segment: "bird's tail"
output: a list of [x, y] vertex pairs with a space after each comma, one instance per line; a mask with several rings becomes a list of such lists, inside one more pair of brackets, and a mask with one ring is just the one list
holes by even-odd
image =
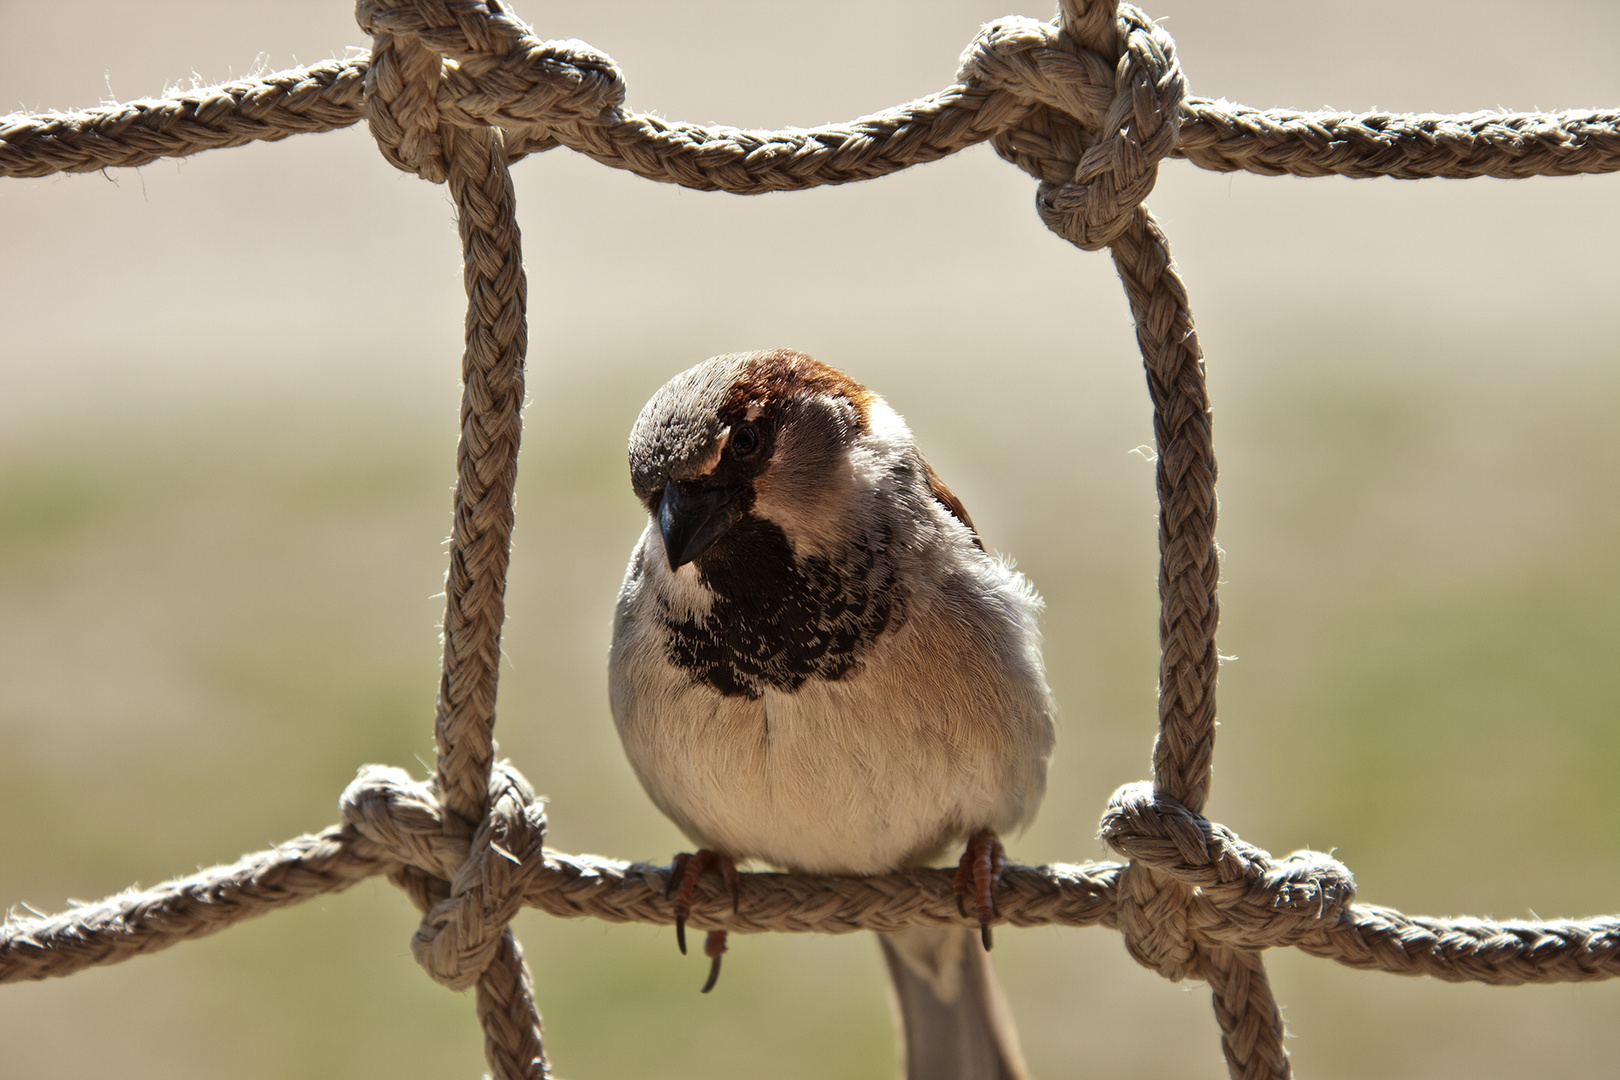
[[1027, 1075], [1009, 1009], [977, 931], [959, 927], [941, 928], [916, 927], [878, 935], [888, 967], [902, 1040], [901, 1055], [904, 1080], [1026, 1080]]

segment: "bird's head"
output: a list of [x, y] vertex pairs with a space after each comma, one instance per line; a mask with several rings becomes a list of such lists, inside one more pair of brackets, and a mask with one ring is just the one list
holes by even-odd
[[641, 412], [630, 435], [629, 456], [633, 489], [658, 525], [672, 570], [697, 559], [749, 517], [773, 522], [798, 547], [825, 549], [847, 530], [841, 518], [860, 479], [851, 464], [851, 449], [871, 425], [874, 410], [880, 409], [905, 432], [904, 425], [876, 396], [840, 372], [805, 355], [786, 350], [716, 356], [676, 376], [657, 391]]

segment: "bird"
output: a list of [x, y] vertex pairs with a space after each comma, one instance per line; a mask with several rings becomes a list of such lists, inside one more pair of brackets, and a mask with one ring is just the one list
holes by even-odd
[[[988, 955], [994, 895], [1006, 856], [999, 837], [1028, 825], [1042, 797], [1054, 741], [1054, 704], [1045, 678], [1038, 621], [1043, 603], [1022, 574], [986, 549], [966, 509], [923, 457], [904, 419], [878, 395], [835, 368], [791, 349], [716, 355], [675, 376], [654, 393], [633, 424], [628, 451], [632, 490], [649, 515], [629, 562], [616, 605], [608, 664], [611, 712], [629, 763], [650, 799], [698, 848], [677, 857], [670, 877], [679, 947], [699, 875], [717, 870], [737, 902], [737, 863], [752, 862], [804, 874], [875, 875], [960, 857], [955, 881], [961, 910], [981, 926], [914, 927], [879, 935], [898, 1015], [904, 1075], [914, 1080], [1011, 1080], [1025, 1075], [1016, 1033]], [[711, 990], [727, 947], [724, 930], [707, 934]]]

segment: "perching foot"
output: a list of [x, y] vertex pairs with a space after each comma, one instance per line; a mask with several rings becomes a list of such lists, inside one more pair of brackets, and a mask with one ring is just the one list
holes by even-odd
[[[702, 849], [694, 853], [678, 853], [673, 862], [666, 895], [673, 899], [677, 944], [683, 956], [687, 953], [685, 930], [698, 880], [705, 871], [715, 868], [719, 871], [732, 898], [734, 912], [740, 909], [740, 879], [733, 860], [724, 854], [708, 849]], [[726, 950], [727, 932], [723, 930], [709, 931], [705, 944], [705, 955], [711, 958], [710, 974], [701, 992], [709, 993], [718, 979], [722, 955]]]
[[985, 827], [970, 838], [955, 875], [954, 884], [960, 913], [976, 915], [979, 921], [983, 946], [988, 952], [992, 945], [990, 920], [996, 917], [995, 892], [1006, 864], [1006, 853], [994, 830]]

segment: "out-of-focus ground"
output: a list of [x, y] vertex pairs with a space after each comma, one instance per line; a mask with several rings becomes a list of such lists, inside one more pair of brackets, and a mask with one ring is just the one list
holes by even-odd
[[[447, 195], [384, 164], [363, 127], [120, 171], [0, 184], [0, 901], [51, 910], [234, 857], [335, 820], [337, 795], [360, 763], [428, 760], [456, 415], [462, 291]], [[1620, 656], [1620, 347], [1616, 343], [1620, 178], [1406, 183], [1221, 176], [1172, 161], [1152, 198], [1185, 272], [1209, 361], [1221, 471], [1223, 719], [1211, 816], [1268, 850], [1332, 849], [1357, 873], [1362, 900], [1427, 914], [1578, 916], [1620, 911], [1620, 715], [1611, 691]], [[1048, 599], [1047, 658], [1063, 721], [1044, 813], [1012, 853], [1029, 863], [1106, 857], [1094, 829], [1111, 789], [1147, 775], [1154, 721], [1156, 599], [1149, 409], [1125, 303], [1106, 256], [1073, 251], [1040, 226], [1027, 177], [982, 147], [875, 183], [751, 200], [661, 187], [557, 150], [516, 167], [531, 286], [531, 375], [499, 730], [503, 749], [551, 801], [551, 843], [562, 850], [664, 860], [684, 843], [640, 793], [612, 735], [602, 674], [612, 600], [641, 516], [624, 476], [623, 439], [644, 398], [669, 375], [715, 352], [788, 344], [849, 370], [899, 407], [994, 547], [1014, 554]], [[0, 1076], [439, 1077], [481, 1067], [473, 1002], [432, 985], [409, 958], [413, 910], [390, 885], [375, 882], [166, 952], [60, 981], [0, 987]], [[669, 931], [525, 915], [516, 926], [533, 965], [553, 1063], [567, 1077], [890, 1076], [894, 1060], [878, 952], [863, 936], [737, 938], [716, 993], [699, 997], [702, 960], [678, 957]], [[1620, 8], [1600, 2], [1181, 3], [1161, 5], [1195, 92], [1250, 104], [1422, 111], [1596, 107], [1620, 104]], [[584, 38], [622, 63], [635, 106], [683, 119], [767, 127], [845, 119], [943, 87], [979, 23], [1006, 13], [1003, 2], [521, 3], [542, 36]], [[1591, 1077], [1614, 1068], [1620, 985], [1488, 989], [1362, 973], [1285, 951], [1269, 957], [1299, 1068], [1312, 1077]], [[72, 108], [322, 59], [364, 42], [343, 3], [218, 1], [44, 5], [0, 2], [0, 109]], [[1137, 968], [1110, 931], [998, 932], [997, 959], [1037, 1076], [1224, 1076], [1208, 995]]]

